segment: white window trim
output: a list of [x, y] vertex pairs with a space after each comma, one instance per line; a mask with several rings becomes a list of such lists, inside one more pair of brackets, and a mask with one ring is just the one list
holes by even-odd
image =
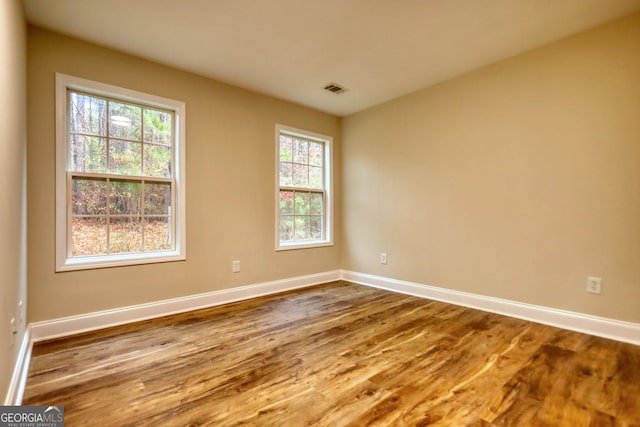
[[[148, 94], [116, 86], [58, 73], [56, 73], [55, 113], [56, 117], [56, 272], [164, 262], [186, 260], [186, 204], [185, 143], [186, 139], [185, 122], [186, 106], [183, 102]], [[175, 134], [177, 148], [175, 152], [176, 209], [175, 216], [176, 237], [174, 250], [144, 253], [118, 254], [101, 256], [69, 257], [67, 253], [67, 217], [68, 213], [67, 198], [68, 138], [67, 89], [73, 89], [92, 94], [105, 96], [175, 111]]]
[[[334, 227], [333, 220], [334, 216], [333, 205], [333, 137], [280, 124], [276, 124], [275, 141], [275, 250], [278, 251], [334, 246]], [[279, 151], [280, 141], [279, 142], [281, 132], [287, 134], [313, 140], [318, 140], [323, 142], [325, 146], [324, 182], [326, 199], [325, 214], [325, 238], [320, 240], [315, 240], [292, 242], [280, 242], [280, 218], [279, 203], [280, 181], [280, 155]]]

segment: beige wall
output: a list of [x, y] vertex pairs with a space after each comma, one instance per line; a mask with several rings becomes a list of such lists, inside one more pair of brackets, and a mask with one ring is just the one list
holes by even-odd
[[[348, 117], [341, 122], [335, 117], [36, 28], [29, 28], [29, 137], [28, 146], [29, 186], [29, 321], [38, 321], [341, 268], [481, 294], [626, 320], [640, 323], [640, 111], [640, 14], [618, 21]], [[54, 72], [62, 72], [187, 102], [188, 261], [54, 274]], [[336, 240], [335, 247], [281, 252], [274, 252], [273, 155], [275, 122], [335, 136]], [[585, 281], [590, 274], [604, 279], [602, 296], [586, 294]], [[231, 274], [231, 260], [242, 260], [242, 273]], [[389, 265], [379, 265], [379, 252], [389, 253]]]
[[[29, 116], [28, 164], [29, 230], [28, 269], [29, 279], [29, 321], [37, 321], [183, 296], [295, 276], [327, 271], [339, 268], [339, 232], [334, 247], [275, 252], [275, 206], [274, 202], [275, 124], [279, 123], [334, 136], [334, 160], [340, 162], [340, 120], [333, 116], [220, 83], [37, 28], [29, 28], [28, 58]], [[54, 273], [54, 72], [60, 72], [183, 101], [187, 107], [187, 261], [62, 273]], [[231, 261], [241, 259], [242, 272], [231, 274]], [[336, 189], [340, 189], [340, 175], [334, 175]]]
[[[18, 349], [24, 333], [25, 322], [20, 320], [20, 314], [17, 307], [20, 300], [26, 301], [26, 114], [26, 30], [21, 2], [17, 0], [1, 0], [0, 5], [0, 92], [2, 99], [0, 106], [0, 180], [4, 184], [0, 196], [0, 270], [0, 392], [3, 398], [12, 374]], [[12, 342], [9, 326], [10, 320], [15, 317], [18, 321], [19, 332]]]
[[[640, 322], [640, 14], [627, 18], [510, 59], [351, 116], [343, 120], [343, 268], [447, 288], [625, 320]], [[603, 290], [600, 296], [585, 293], [586, 276], [603, 277]], [[379, 264], [379, 253], [388, 252], [388, 266]]]

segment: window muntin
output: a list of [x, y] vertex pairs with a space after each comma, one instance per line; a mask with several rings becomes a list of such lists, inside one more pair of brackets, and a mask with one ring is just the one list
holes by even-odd
[[277, 249], [284, 249], [326, 245], [332, 243], [331, 233], [330, 196], [330, 158], [331, 138], [278, 125], [277, 133], [278, 186], [277, 197]]
[[69, 76], [58, 74], [56, 95], [58, 128], [57, 135], [57, 271], [185, 259], [184, 130], [184, 103]]

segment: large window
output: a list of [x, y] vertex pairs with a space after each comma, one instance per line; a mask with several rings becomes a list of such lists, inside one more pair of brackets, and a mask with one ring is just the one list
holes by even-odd
[[185, 259], [184, 200], [184, 103], [68, 76], [59, 73], [56, 77], [57, 125], [57, 195], [57, 271]]
[[276, 125], [277, 167], [277, 203], [276, 246], [278, 250], [331, 245], [332, 241], [331, 155], [332, 137], [283, 126]]

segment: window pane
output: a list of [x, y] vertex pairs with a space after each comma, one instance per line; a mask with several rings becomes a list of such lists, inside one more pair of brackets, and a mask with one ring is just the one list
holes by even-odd
[[286, 215], [290, 215], [294, 213], [293, 204], [294, 206], [294, 192], [288, 191], [280, 191], [279, 206], [280, 214]]
[[292, 174], [292, 164], [290, 163], [286, 163], [280, 162], [280, 185], [283, 186], [291, 186], [293, 185]]
[[323, 144], [314, 142], [309, 142], [309, 164], [314, 166], [323, 167], [323, 155], [324, 149]]
[[126, 175], [141, 175], [141, 143], [113, 140], [111, 140], [109, 146], [109, 172], [112, 173]]
[[109, 253], [135, 252], [140, 252], [142, 249], [142, 237], [141, 222], [139, 217], [134, 217], [130, 218], [110, 218], [110, 226]]
[[170, 145], [172, 136], [172, 115], [171, 113], [150, 109], [144, 109], [144, 140], [148, 142], [152, 142]]
[[145, 218], [144, 231], [144, 251], [148, 251], [167, 250], [171, 249], [170, 232], [170, 219], [166, 217], [156, 218], [150, 217], [152, 218]]
[[295, 217], [295, 240], [308, 240], [310, 237], [310, 231], [309, 227], [310, 223], [308, 216], [302, 216], [300, 217]]
[[309, 215], [309, 197], [310, 197], [309, 193], [301, 192], [295, 192], [295, 215]]
[[308, 164], [309, 159], [308, 158], [309, 153], [308, 148], [308, 141], [306, 140], [294, 138], [293, 141], [293, 149], [294, 161], [295, 163]]
[[309, 214], [316, 215], [320, 215], [324, 214], [323, 203], [323, 193], [310, 193], [310, 201]]
[[91, 179], [74, 177], [72, 181], [72, 213], [75, 215], [105, 215], [107, 203], [107, 183], [105, 179]]
[[73, 217], [71, 227], [72, 251], [72, 256], [79, 256], [107, 254], [107, 227], [106, 218], [102, 217], [82, 218]]
[[140, 140], [141, 138], [141, 107], [133, 105], [110, 101], [109, 104], [109, 136], [117, 138]]
[[292, 138], [284, 135], [280, 135], [280, 160], [287, 162], [292, 162], [293, 158], [292, 143]]
[[144, 144], [144, 175], [149, 176], [156, 177], [171, 178], [171, 163], [172, 157], [171, 148], [167, 147], [148, 144]]
[[293, 222], [294, 224], [293, 216], [280, 216], [280, 241], [293, 241]]
[[323, 216], [310, 216], [310, 235], [311, 239], [319, 239], [323, 238]]
[[315, 167], [311, 166], [309, 172], [309, 188], [319, 189], [323, 189], [323, 169], [319, 167]]
[[156, 184], [145, 183], [144, 188], [144, 215], [170, 215], [171, 199], [171, 183], [154, 183]]
[[110, 183], [110, 203], [109, 210], [111, 215], [140, 215], [141, 193], [142, 184], [138, 182], [133, 182], [112, 180]]
[[71, 133], [81, 133], [106, 136], [106, 100], [74, 92], [69, 92], [69, 101], [70, 105], [69, 114], [69, 128]]
[[300, 187], [307, 187], [308, 183], [309, 167], [306, 165], [293, 164], [293, 186]]
[[71, 137], [71, 163], [70, 167], [71, 171], [80, 172], [85, 172], [106, 173], [106, 139], [102, 138], [77, 135]]

